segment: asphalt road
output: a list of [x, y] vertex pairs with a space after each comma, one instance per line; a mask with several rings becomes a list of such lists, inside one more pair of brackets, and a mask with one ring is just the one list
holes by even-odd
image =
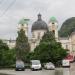
[[[10, 74], [15, 75], [75, 75], [75, 64], [74, 62], [71, 66], [71, 68], [57, 68], [54, 70], [43, 70], [45, 69], [38, 71], [32, 71], [29, 69], [24, 70], [26, 71], [22, 71], [8, 70], [0, 70], [0, 73], [4, 73], [5, 74], [12, 75]], [[1, 75], [3, 74], [0, 74]]]
[[[71, 70], [68, 68], [60, 68], [62, 69], [50, 70], [43, 70], [45, 69], [38, 71], [32, 71], [29, 69], [24, 70], [26, 71], [21, 71], [9, 70], [0, 70], [0, 73], [8, 74], [9, 75], [75, 75], [75, 70]], [[3, 74], [0, 74], [1, 75]]]
[[32, 71], [20, 72], [16, 72], [16, 75], [51, 75], [49, 74], [54, 75], [54, 71], [42, 70], [40, 71]]
[[16, 75], [75, 75], [75, 71], [70, 71], [70, 69], [68, 68], [63, 68], [65, 69], [60, 69], [52, 70], [48, 70], [36, 71], [28, 71], [20, 72], [16, 72]]

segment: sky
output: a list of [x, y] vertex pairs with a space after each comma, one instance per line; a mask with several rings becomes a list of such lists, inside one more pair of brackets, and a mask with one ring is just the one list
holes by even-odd
[[58, 20], [59, 29], [60, 28], [63, 22], [67, 19], [73, 17], [75, 17], [75, 0], [0, 0], [0, 39], [15, 39], [17, 37], [17, 33], [18, 23], [22, 18], [29, 18], [30, 20], [30, 22], [28, 26], [29, 28], [29, 35], [30, 33], [30, 29], [32, 25], [33, 22], [37, 20], [37, 17], [38, 13], [41, 13], [42, 17], [43, 20], [48, 24], [49, 19], [53, 16], [56, 17], [57, 21]]

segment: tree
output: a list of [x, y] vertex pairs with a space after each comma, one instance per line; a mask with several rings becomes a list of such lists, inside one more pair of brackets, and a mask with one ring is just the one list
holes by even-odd
[[16, 40], [16, 55], [17, 59], [20, 59], [26, 61], [26, 56], [27, 54], [30, 50], [30, 46], [28, 42], [28, 38], [26, 37], [25, 32], [22, 28], [19, 32], [18, 30], [18, 36]]
[[0, 66], [4, 67], [8, 66], [8, 67], [14, 64], [15, 64], [15, 58], [16, 58], [15, 54], [15, 50], [8, 49], [10, 48], [8, 46], [5, 42], [4, 44], [2, 40], [0, 40]]
[[2, 43], [4, 42], [1, 40], [0, 41], [0, 67], [3, 63], [4, 65], [3, 60], [3, 59], [5, 55], [8, 51], [9, 49], [6, 43]]
[[5, 57], [7, 62], [6, 61], [6, 65], [7, 65], [11, 66], [15, 64], [16, 58], [16, 53], [15, 48], [11, 48], [13, 49], [9, 49], [9, 51], [7, 52]]
[[51, 32], [47, 31], [49, 32], [45, 33], [41, 40], [39, 45], [34, 49], [34, 57], [32, 58], [41, 60], [41, 62], [53, 62], [55, 64], [59, 61], [63, 59], [67, 54], [67, 50], [63, 49], [61, 45], [62, 44], [58, 42], [57, 43], [53, 34], [53, 32]]

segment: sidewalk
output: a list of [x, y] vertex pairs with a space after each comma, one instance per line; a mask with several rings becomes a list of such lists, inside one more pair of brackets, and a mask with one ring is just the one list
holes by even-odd
[[14, 70], [0, 70], [0, 73], [5, 74], [16, 75], [16, 71]]

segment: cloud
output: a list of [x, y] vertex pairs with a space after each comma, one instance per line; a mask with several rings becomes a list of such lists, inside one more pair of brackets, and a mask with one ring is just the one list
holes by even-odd
[[18, 23], [21, 18], [26, 17], [31, 19], [31, 23], [29, 27], [30, 30], [32, 24], [36, 19], [37, 21], [37, 14], [40, 12], [42, 15], [43, 20], [44, 20], [48, 23], [49, 20], [51, 16], [55, 16], [57, 19], [59, 23], [59, 27], [61, 26], [64, 21], [68, 18], [73, 17], [71, 16], [75, 16], [75, 7], [74, 9], [75, 5], [75, 1], [73, 0], [16, 0], [15, 1], [15, 2], [5, 13], [5, 11], [11, 3], [13, 1], [15, 0], [12, 0], [10, 0], [6, 1], [8, 0], [3, 0], [3, 1], [0, 5], [0, 14], [1, 16], [4, 12], [4, 14], [1, 18], [0, 16], [0, 37], [3, 38], [10, 39], [8, 38], [13, 38], [15, 37], [16, 39], [17, 33], [17, 29]]

